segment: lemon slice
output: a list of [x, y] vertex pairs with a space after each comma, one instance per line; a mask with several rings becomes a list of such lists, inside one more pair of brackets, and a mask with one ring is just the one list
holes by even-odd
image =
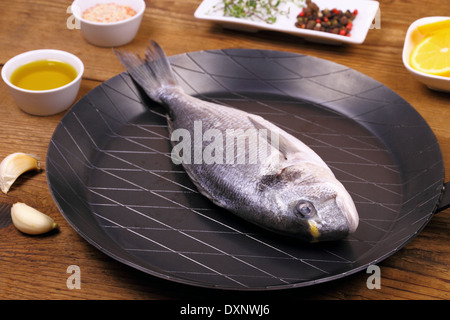
[[423, 25], [417, 27], [417, 29], [421, 34], [425, 35], [429, 35], [433, 33], [438, 32], [444, 29], [450, 28], [450, 19], [446, 19], [448, 20], [444, 20], [431, 23]]
[[419, 71], [430, 74], [442, 76], [450, 76], [450, 28], [441, 30], [426, 37], [415, 47], [410, 56], [410, 63], [413, 68]]

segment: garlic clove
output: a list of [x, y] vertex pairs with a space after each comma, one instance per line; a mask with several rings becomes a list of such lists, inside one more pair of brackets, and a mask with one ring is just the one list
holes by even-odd
[[15, 227], [20, 231], [24, 233], [35, 235], [45, 233], [50, 231], [58, 227], [58, 225], [52, 218], [45, 214], [23, 203], [19, 202], [12, 205], [11, 210], [11, 215], [12, 221]]
[[11, 154], [4, 158], [0, 164], [0, 188], [2, 192], [6, 194], [9, 190], [12, 185], [20, 175], [27, 171], [34, 170], [40, 170], [40, 163], [38, 158], [34, 155], [22, 153], [19, 152]]

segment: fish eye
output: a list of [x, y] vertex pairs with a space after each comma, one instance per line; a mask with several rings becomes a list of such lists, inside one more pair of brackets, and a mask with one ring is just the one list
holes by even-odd
[[311, 217], [311, 216], [315, 215], [316, 211], [315, 207], [314, 206], [311, 202], [305, 200], [301, 200], [296, 204], [295, 208], [296, 212], [302, 216], [302, 217], [307, 218]]

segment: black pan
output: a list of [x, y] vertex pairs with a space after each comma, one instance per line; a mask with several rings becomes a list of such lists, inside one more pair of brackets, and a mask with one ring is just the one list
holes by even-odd
[[306, 244], [266, 232], [213, 205], [198, 193], [182, 168], [171, 162], [167, 127], [163, 108], [146, 98], [126, 73], [120, 74], [94, 89], [74, 105], [55, 130], [48, 151], [46, 172], [51, 193], [63, 216], [78, 233], [99, 250], [123, 263], [158, 277], [200, 287], [240, 290], [270, 290], [305, 286], [340, 278], [362, 270], [392, 255], [415, 237], [437, 212], [450, 204], [449, 191], [444, 196], [444, 169], [442, 155], [436, 138], [424, 119], [404, 100], [382, 84], [345, 66], [312, 57], [285, 52], [239, 49], [195, 52], [171, 57], [171, 62], [182, 85], [189, 94], [261, 115], [298, 137], [316, 151], [328, 164], [352, 195], [360, 215], [360, 224], [356, 233], [341, 241], [312, 244]]

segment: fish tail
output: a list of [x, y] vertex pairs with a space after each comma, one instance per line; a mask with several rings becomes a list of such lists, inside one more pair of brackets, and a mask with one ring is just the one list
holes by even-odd
[[113, 49], [114, 52], [122, 64], [127, 70], [130, 75], [144, 90], [151, 99], [157, 102], [161, 102], [160, 96], [164, 92], [164, 88], [171, 87], [179, 87], [166, 55], [161, 47], [154, 40], [150, 40], [150, 45], [146, 48], [144, 60], [139, 55], [124, 51]]

